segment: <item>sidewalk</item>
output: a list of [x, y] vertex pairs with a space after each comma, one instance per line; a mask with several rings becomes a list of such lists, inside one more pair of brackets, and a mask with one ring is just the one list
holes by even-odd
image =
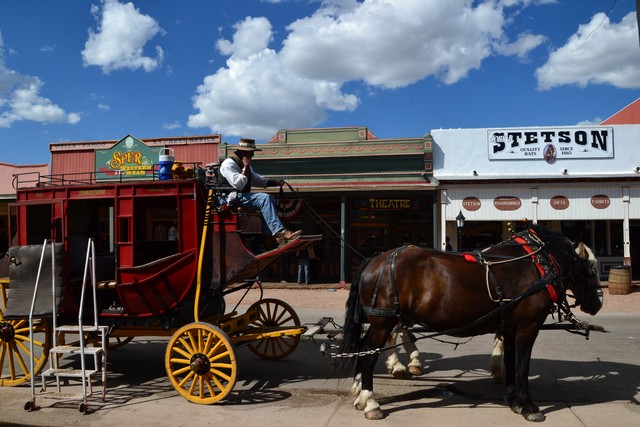
[[[262, 286], [265, 291], [266, 296], [281, 299], [295, 307], [299, 306], [320, 308], [327, 307], [343, 307], [350, 288], [350, 283], [341, 284], [337, 283], [313, 283], [308, 285], [282, 281], [280, 282], [262, 282]], [[631, 292], [626, 295], [613, 295], [609, 293], [607, 281], [601, 282], [603, 288], [604, 304], [600, 313], [640, 313], [640, 280], [632, 281]], [[303, 291], [316, 291], [313, 298], [309, 298], [308, 293]], [[226, 299], [228, 303], [234, 300], [231, 293]], [[308, 305], [310, 301], [314, 305]]]

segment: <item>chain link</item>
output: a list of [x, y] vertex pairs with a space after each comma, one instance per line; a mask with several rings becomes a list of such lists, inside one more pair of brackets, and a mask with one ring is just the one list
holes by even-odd
[[[380, 348], [371, 350], [351, 353], [334, 353], [330, 352], [329, 354], [332, 359], [340, 358], [362, 357], [376, 354], [380, 354], [382, 349]], [[326, 345], [322, 343], [321, 348], [321, 352], [324, 354], [326, 351]], [[340, 346], [330, 344], [329, 346], [332, 348], [337, 348]]]

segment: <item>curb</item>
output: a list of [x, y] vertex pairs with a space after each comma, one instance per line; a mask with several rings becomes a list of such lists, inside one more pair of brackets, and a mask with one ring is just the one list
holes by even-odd
[[304, 290], [332, 290], [343, 289], [350, 290], [350, 283], [341, 284], [339, 283], [327, 283], [319, 284], [315, 283], [309, 284], [301, 284], [283, 281], [279, 282], [262, 282], [261, 284], [264, 289], [281, 289]]

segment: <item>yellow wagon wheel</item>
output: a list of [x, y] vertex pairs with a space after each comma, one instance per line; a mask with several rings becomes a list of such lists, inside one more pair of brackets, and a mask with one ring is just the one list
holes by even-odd
[[[31, 379], [31, 365], [30, 358], [33, 357], [34, 375], [38, 374], [47, 361], [51, 338], [49, 322], [42, 319], [34, 320], [33, 337], [29, 332], [29, 323], [27, 319], [13, 320], [3, 320], [0, 310], [0, 386], [14, 386], [22, 384]], [[31, 342], [33, 342], [33, 353], [31, 353]]]
[[220, 328], [207, 323], [197, 322], [183, 326], [175, 332], [168, 344], [165, 357], [165, 365], [167, 374], [175, 389], [190, 402], [201, 404], [211, 404], [219, 401], [228, 395], [235, 385], [237, 374], [237, 363], [232, 345], [228, 337]]
[[[251, 305], [248, 311], [257, 310], [258, 314], [257, 319], [250, 325], [259, 328], [271, 328], [294, 329], [299, 328], [301, 325], [298, 315], [292, 307], [283, 301], [276, 299], [263, 299]], [[266, 360], [279, 360], [284, 358], [291, 354], [296, 348], [300, 340], [300, 334], [290, 335], [284, 335], [263, 338], [247, 345], [253, 353]]]

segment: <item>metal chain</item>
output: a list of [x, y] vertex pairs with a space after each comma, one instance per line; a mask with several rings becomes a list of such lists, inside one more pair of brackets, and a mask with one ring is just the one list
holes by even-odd
[[[331, 359], [340, 358], [362, 357], [376, 354], [380, 354], [382, 350], [380, 347], [376, 349], [352, 353], [329, 353]], [[321, 347], [321, 351], [324, 353], [323, 344]], [[334, 345], [331, 347], [339, 347]]]

